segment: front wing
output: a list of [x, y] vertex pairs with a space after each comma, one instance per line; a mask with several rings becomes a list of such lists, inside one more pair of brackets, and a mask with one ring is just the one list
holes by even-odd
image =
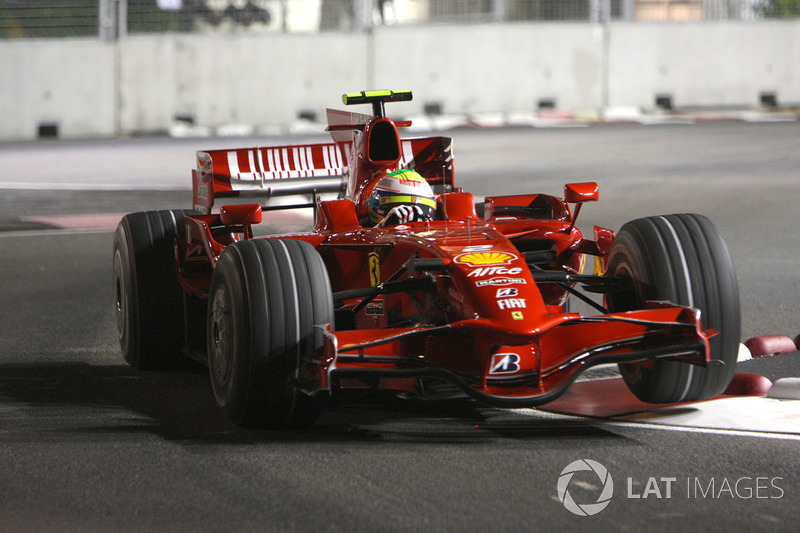
[[480, 319], [470, 319], [442, 326], [334, 332], [326, 327], [324, 344], [313, 361], [306, 362], [303, 387], [306, 392], [346, 388], [357, 382], [365, 386], [379, 386], [382, 380], [394, 381], [411, 378], [435, 378], [449, 382], [483, 404], [500, 407], [536, 406], [552, 401], [566, 390], [581, 373], [592, 366], [610, 363], [638, 363], [648, 366], [656, 359], [668, 358], [698, 365], [721, 364], [710, 359], [709, 338], [718, 332], [701, 330], [699, 309], [652, 303], [649, 309], [589, 317], [572, 314], [555, 315], [525, 335], [505, 333], [501, 323]]

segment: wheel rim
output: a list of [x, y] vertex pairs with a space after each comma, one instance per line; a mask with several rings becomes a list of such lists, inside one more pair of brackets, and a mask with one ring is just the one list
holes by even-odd
[[626, 278], [631, 281], [630, 286], [631, 291], [616, 292], [610, 296], [608, 303], [609, 312], [615, 312], [626, 311], [644, 308], [644, 302], [641, 296], [635, 288], [638, 284], [636, 276], [624, 261], [615, 267], [613, 272], [610, 271], [606, 274], [615, 278]]
[[210, 357], [210, 368], [215, 383], [223, 386], [228, 382], [233, 361], [231, 317], [225, 287], [219, 286], [214, 297], [211, 313], [211, 334], [212, 342]]
[[124, 337], [127, 325], [127, 314], [128, 300], [124, 286], [122, 267], [121, 253], [117, 250], [114, 257], [115, 298], [116, 318], [118, 332], [118, 336], [120, 340]]

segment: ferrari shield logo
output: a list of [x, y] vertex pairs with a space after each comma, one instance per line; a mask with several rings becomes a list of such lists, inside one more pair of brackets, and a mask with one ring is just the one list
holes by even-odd
[[380, 282], [380, 260], [378, 254], [374, 252], [371, 252], [368, 257], [368, 267], [370, 279], [371, 286], [377, 286]]

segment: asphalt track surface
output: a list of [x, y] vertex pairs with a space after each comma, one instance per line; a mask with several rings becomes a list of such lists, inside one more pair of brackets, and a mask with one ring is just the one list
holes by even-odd
[[[238, 431], [219, 417], [205, 373], [140, 373], [125, 366], [119, 354], [112, 311], [110, 258], [113, 225], [123, 213], [142, 209], [181, 208], [190, 205], [189, 173], [195, 150], [213, 147], [282, 143], [287, 139], [134, 139], [125, 141], [20, 143], [0, 145], [0, 332], [0, 530], [7, 531], [213, 531], [228, 530], [317, 531], [639, 530], [668, 531], [676, 529], [796, 531], [800, 512], [800, 434], [796, 401], [755, 398], [725, 423], [696, 422], [716, 402], [611, 419], [557, 414], [543, 410], [490, 410], [465, 402], [428, 403], [393, 400], [333, 405], [309, 432]], [[578, 226], [590, 233], [593, 223], [616, 229], [627, 220], [653, 214], [696, 212], [710, 216], [728, 242], [738, 274], [743, 310], [743, 340], [756, 335], [800, 333], [800, 217], [795, 216], [800, 200], [800, 126], [796, 123], [721, 122], [686, 125], [610, 125], [581, 128], [456, 131], [456, 182], [477, 195], [535, 192], [560, 194], [564, 182], [598, 181], [602, 201], [585, 206]], [[607, 508], [593, 516], [575, 516], [559, 501], [557, 483], [567, 465], [582, 458], [599, 462], [614, 479], [613, 496]], [[741, 362], [739, 371], [760, 373], [771, 379], [800, 375], [800, 353]], [[567, 488], [576, 503], [595, 503], [603, 483], [593, 472], [577, 472]], [[302, 226], [303, 220], [282, 219], [275, 224]]]

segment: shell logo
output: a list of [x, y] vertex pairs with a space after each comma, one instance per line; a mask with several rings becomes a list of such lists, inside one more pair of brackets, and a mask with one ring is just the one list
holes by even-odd
[[512, 254], [501, 252], [474, 252], [460, 255], [455, 258], [455, 262], [462, 264], [466, 264], [473, 267], [480, 266], [506, 265], [518, 257]]

